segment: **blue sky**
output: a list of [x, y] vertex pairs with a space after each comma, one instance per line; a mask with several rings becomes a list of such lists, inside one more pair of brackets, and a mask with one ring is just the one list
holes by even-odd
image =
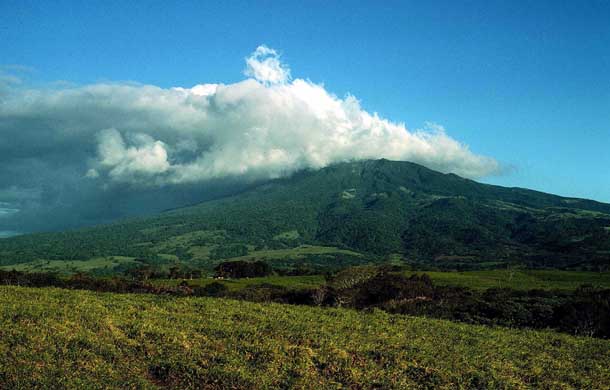
[[60, 80], [81, 85], [105, 81], [133, 81], [165, 87], [189, 87], [204, 82], [233, 83], [244, 79], [244, 59], [261, 43], [279, 51], [295, 77], [308, 79], [341, 97], [350, 93], [360, 100], [364, 109], [416, 130], [429, 121], [443, 125], [450, 136], [469, 145], [473, 152], [495, 158], [510, 169], [504, 175], [485, 178], [484, 182], [531, 188], [563, 195], [583, 197], [610, 202], [610, 1], [463, 2], [313, 2], [187, 2], [171, 5], [166, 2], [85, 2], [5, 1], [0, 2], [0, 61], [6, 74], [18, 75], [26, 85], [43, 85]]

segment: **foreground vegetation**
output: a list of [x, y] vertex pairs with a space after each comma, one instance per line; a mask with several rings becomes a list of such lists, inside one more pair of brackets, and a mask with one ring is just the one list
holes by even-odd
[[411, 388], [558, 388], [601, 389], [610, 387], [610, 341], [569, 336], [546, 331], [511, 330], [453, 323], [446, 321], [387, 314], [380, 311], [366, 313], [343, 309], [328, 309], [205, 298], [174, 298], [155, 295], [111, 294], [46, 288], [0, 287], [0, 382], [5, 388], [22, 389], [75, 388], [110, 388], [258, 389], [291, 388], [311, 389], [362, 388], [404, 389]]
[[[513, 269], [499, 269], [472, 271], [433, 271], [425, 268], [419, 271], [404, 271], [407, 276], [424, 272], [438, 285], [471, 288], [471, 289], [506, 288], [521, 290], [543, 289], [548, 290], [574, 290], [585, 283], [600, 288], [610, 288], [610, 272], [571, 271], [559, 270], [541, 270], [517, 268]], [[198, 268], [175, 261], [169, 261], [165, 264], [152, 266], [130, 257], [110, 256], [85, 261], [77, 260], [39, 260], [31, 262], [0, 266], [0, 271], [41, 272], [69, 275], [79, 273], [101, 276], [135, 275], [137, 270], [146, 269], [153, 271], [150, 276], [155, 278], [154, 284], [173, 286], [180, 283], [180, 279], [189, 279], [189, 284], [201, 287], [216, 281], [211, 278], [215, 270], [208, 268]], [[272, 276], [225, 280], [221, 282], [233, 290], [246, 286], [265, 283], [290, 287], [318, 287], [324, 283], [324, 273], [335, 272], [341, 269], [331, 266], [324, 268], [301, 267], [291, 270], [296, 271], [296, 275], [287, 274], [282, 269], [273, 268], [279, 273]], [[271, 251], [281, 253], [284, 260], [300, 254], [311, 253], [333, 253], [334, 248], [314, 247], [300, 247], [296, 249]], [[170, 278], [171, 267], [178, 267], [177, 277]], [[222, 262], [243, 260], [245, 258], [229, 258]], [[259, 258], [269, 261], [269, 257], [264, 256]], [[245, 260], [258, 260], [257, 256]]]
[[[531, 290], [535, 289], [552, 290], [574, 290], [585, 284], [601, 288], [610, 288], [610, 272], [596, 272], [574, 271], [514, 269], [516, 270], [497, 269], [495, 270], [451, 272], [425, 271], [436, 284], [442, 285], [477, 289], [500, 288], [508, 288], [518, 290]], [[410, 276], [416, 272], [406, 272]]]
[[[451, 272], [425, 271], [435, 284], [444, 286], [461, 287], [478, 290], [483, 290], [491, 288], [504, 288], [516, 290], [556, 290], [573, 291], [583, 285], [591, 285], [598, 288], [610, 289], [610, 272], [561, 271], [557, 270], [528, 270], [523, 269], [514, 271], [506, 270]], [[287, 276], [273, 275], [264, 277], [256, 277], [244, 279], [232, 279], [219, 281], [209, 277], [199, 278], [192, 280], [188, 280], [189, 285], [198, 286], [204, 286], [217, 282], [224, 284], [230, 289], [234, 290], [253, 285], [270, 284], [293, 288], [310, 288], [322, 286], [325, 281], [324, 275], [307, 275]], [[181, 279], [160, 279], [152, 282], [159, 285], [175, 286], [180, 283]], [[424, 272], [404, 271], [406, 277]]]
[[[515, 328], [552, 329], [572, 334], [610, 339], [610, 290], [590, 285], [583, 285], [573, 290], [524, 290], [491, 288], [482, 290], [450, 286], [436, 285], [427, 274], [405, 276], [400, 270], [392, 267], [378, 267], [368, 266], [347, 268], [332, 275], [326, 275], [323, 279], [317, 275], [287, 276], [273, 276], [225, 280], [197, 279], [150, 280], [118, 278], [97, 278], [82, 274], [76, 274], [66, 278], [47, 273], [27, 273], [15, 271], [8, 272], [0, 270], [0, 285], [10, 285], [34, 287], [56, 287], [104, 292], [133, 293], [150, 293], [163, 295], [220, 297], [267, 303], [271, 302], [301, 305], [353, 308], [363, 310], [380, 309], [390, 313], [415, 315], [463, 322], [472, 324], [497, 325]], [[217, 270], [222, 273], [248, 274], [265, 273], [270, 269], [263, 264], [239, 261], [224, 264]]]

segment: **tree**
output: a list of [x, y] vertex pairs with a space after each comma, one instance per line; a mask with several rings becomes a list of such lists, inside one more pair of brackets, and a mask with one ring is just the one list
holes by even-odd
[[219, 264], [215, 269], [215, 277], [232, 278], [261, 277], [270, 275], [272, 272], [272, 268], [267, 263], [260, 261], [251, 262], [243, 261], [233, 261], [229, 262], [224, 262]]

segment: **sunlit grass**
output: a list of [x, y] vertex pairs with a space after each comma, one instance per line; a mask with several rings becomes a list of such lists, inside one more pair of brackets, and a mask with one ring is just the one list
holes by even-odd
[[349, 310], [265, 304], [210, 298], [176, 298], [144, 295], [110, 294], [52, 289], [32, 289], [0, 286], [0, 378], [5, 388], [150, 388], [269, 389], [292, 388], [302, 389], [371, 388], [396, 389], [421, 388], [608, 388], [610, 384], [610, 341], [569, 336], [548, 331], [513, 330], [452, 323], [447, 321], [392, 315], [378, 311], [366, 313]]
[[[436, 284], [466, 287], [477, 289], [498, 288], [509, 288], [521, 290], [540, 289], [550, 289], [573, 290], [584, 284], [590, 284], [597, 287], [610, 288], [610, 272], [599, 273], [595, 272], [571, 271], [545, 270], [489, 270], [487, 271], [447, 272], [426, 272]], [[406, 274], [420, 273], [422, 272], [409, 272]]]
[[[305, 276], [274, 276], [251, 278], [218, 280], [210, 277], [188, 280], [189, 285], [194, 286], [205, 286], [215, 282], [218, 282], [223, 284], [233, 291], [242, 289], [246, 287], [264, 284], [270, 284], [295, 289], [317, 288], [325, 282], [324, 276], [320, 275], [307, 275]], [[161, 280], [151, 280], [154, 284], [166, 286], [175, 286], [182, 282], [182, 279], [163, 279]]]
[[50, 272], [65, 273], [90, 272], [98, 271], [104, 269], [111, 270], [119, 265], [127, 263], [137, 263], [133, 257], [117, 256], [107, 256], [105, 257], [99, 257], [87, 260], [41, 260], [4, 266], [0, 266], [0, 269], [8, 271], [15, 270], [25, 272]]
[[[447, 272], [406, 272], [407, 275], [427, 273], [436, 285], [442, 285], [471, 288], [479, 290], [491, 288], [509, 288], [519, 290], [544, 289], [551, 290], [574, 290], [582, 285], [588, 284], [603, 288], [610, 288], [610, 272], [603, 273], [572, 271], [532, 270], [509, 271], [505, 270], [493, 270], [489, 271]], [[324, 275], [314, 275], [312, 276], [272, 276], [256, 278], [232, 279], [216, 280], [211, 277], [189, 280], [188, 283], [193, 286], [204, 286], [214, 282], [224, 283], [230, 290], [237, 290], [250, 286], [264, 284], [272, 284], [295, 289], [316, 288], [325, 283]], [[152, 283], [169, 286], [175, 286], [183, 280], [157, 280]]]

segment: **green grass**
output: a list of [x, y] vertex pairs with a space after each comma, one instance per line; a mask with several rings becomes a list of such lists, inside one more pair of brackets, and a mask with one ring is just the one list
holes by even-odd
[[[604, 288], [610, 288], [610, 272], [599, 273], [595, 272], [569, 271], [545, 270], [491, 270], [487, 271], [447, 272], [426, 272], [436, 284], [466, 287], [477, 289], [498, 288], [509, 288], [521, 290], [542, 289], [574, 290], [581, 285], [588, 284]], [[420, 273], [422, 272], [409, 272], [406, 274]]]
[[361, 254], [353, 251], [341, 249], [334, 247], [310, 245], [302, 245], [294, 248], [271, 250], [265, 250], [253, 251], [247, 255], [233, 258], [229, 260], [246, 260], [269, 259], [282, 259], [287, 258], [294, 259], [298, 259], [302, 258], [306, 255], [338, 254], [345, 254], [355, 256], [362, 256]]
[[279, 240], [291, 240], [298, 239], [300, 236], [298, 230], [291, 230], [289, 231], [283, 232], [273, 237], [274, 239]]
[[[493, 270], [489, 271], [449, 272], [406, 272], [406, 275], [427, 273], [436, 285], [442, 285], [473, 288], [479, 290], [491, 288], [510, 288], [518, 290], [544, 289], [551, 290], [573, 290], [584, 284], [590, 284], [597, 287], [610, 288], [610, 273], [598, 273], [592, 272], [570, 271], [522, 270], [512, 272], [505, 270]], [[189, 280], [189, 284], [196, 286], [204, 286], [214, 282], [224, 283], [229, 289], [235, 291], [249, 286], [267, 283], [297, 289], [315, 288], [325, 283], [325, 279], [321, 274], [312, 276], [272, 276], [259, 278], [229, 279], [219, 281], [208, 277], [199, 279]], [[167, 286], [175, 286], [183, 280], [159, 280], [152, 282]]]
[[148, 389], [162, 388], [199, 389], [367, 389], [452, 388], [559, 389], [601, 389], [610, 387], [610, 341], [569, 336], [548, 331], [523, 331], [452, 323], [447, 321], [392, 315], [378, 311], [368, 313], [346, 310], [264, 304], [209, 298], [174, 298], [159, 296], [98, 293], [55, 289], [32, 289], [16, 287], [0, 287], [0, 382], [3, 388], [20, 389], [92, 389], [115, 388]]
[[[544, 289], [573, 290], [584, 284], [590, 284], [597, 287], [610, 288], [610, 272], [559, 271], [555, 270], [486, 270], [484, 271], [449, 272], [406, 272], [406, 275], [426, 273], [431, 277], [435, 284], [464, 287], [476, 289], [499, 288], [510, 288], [519, 290]], [[110, 271], [119, 264], [134, 263], [134, 259], [130, 257], [111, 256], [91, 259], [86, 261], [70, 260], [39, 260], [31, 262], [5, 266], [0, 266], [1, 270], [13, 270], [28, 272], [57, 272], [63, 274], [69, 274], [79, 272], [89, 272]], [[331, 247], [302, 245], [298, 247], [288, 249], [255, 251], [246, 256], [220, 260], [217, 262], [239, 260], [259, 260], [298, 259], [307, 254], [326, 254], [341, 253], [359, 256], [358, 253]], [[227, 280], [221, 281], [232, 290], [237, 290], [252, 285], [267, 283], [296, 289], [303, 288], [314, 288], [324, 283], [324, 278], [320, 275], [314, 276], [292, 276], [288, 277], [276, 276], [235, 280]], [[208, 278], [203, 278], [190, 281], [192, 285], [204, 286], [216, 280]], [[162, 280], [154, 282], [164, 285], [174, 285], [180, 282], [176, 280]], [[163, 257], [168, 261], [175, 260], [175, 256], [167, 255]]]
[[336, 247], [312, 245], [301, 245], [296, 247], [283, 249], [275, 249], [253, 250], [254, 246], [248, 245], [249, 251], [247, 255], [235, 257], [210, 260], [211, 252], [217, 245], [210, 245], [202, 246], [196, 245], [189, 248], [189, 252], [193, 255], [193, 260], [204, 266], [209, 268], [219, 263], [229, 261], [252, 261], [261, 260], [279, 263], [283, 266], [306, 259], [311, 255], [316, 255], [329, 256], [328, 262], [331, 267], [334, 263], [333, 256], [347, 255], [365, 261], [365, 257], [360, 253], [354, 251], [342, 249]]
[[[219, 238], [223, 232], [213, 231], [198, 231], [174, 237], [173, 237], [153, 247], [161, 253], [175, 247], [184, 246], [188, 247], [188, 252], [192, 254], [194, 261], [203, 261], [207, 264], [215, 264], [224, 261], [247, 260], [251, 261], [263, 259], [272, 260], [285, 260], [294, 261], [302, 259], [309, 255], [340, 255], [342, 254], [360, 257], [363, 255], [353, 251], [341, 249], [335, 247], [312, 245], [301, 245], [293, 248], [279, 249], [253, 250], [255, 246], [247, 245], [249, 251], [248, 255], [224, 259], [211, 260], [210, 257], [214, 248], [219, 246], [213, 243], [205, 245], [193, 245], [194, 240], [202, 238]], [[292, 230], [280, 234], [275, 237], [277, 239], [295, 239], [299, 237], [298, 231]]]
[[193, 255], [193, 259], [198, 260], [205, 260], [209, 259], [213, 247], [211, 246], [204, 246], [194, 245], [196, 246], [192, 246], [188, 249], [189, 253]]
[[154, 249], [161, 252], [169, 248], [174, 248], [182, 246], [190, 246], [194, 241], [201, 240], [208, 240], [223, 239], [225, 232], [221, 230], [197, 230], [190, 232], [174, 236], [169, 237], [154, 246]]
[[93, 272], [104, 270], [111, 270], [117, 266], [123, 264], [136, 262], [133, 257], [115, 256], [93, 258], [89, 260], [38, 260], [30, 262], [4, 266], [0, 266], [0, 269], [8, 271], [15, 270], [25, 272], [55, 272], [63, 274], [68, 274], [82, 272]]
[[[318, 287], [325, 282], [325, 278], [321, 275], [306, 276], [273, 276], [253, 278], [218, 280], [211, 278], [201, 278], [188, 281], [190, 286], [205, 286], [215, 282], [219, 282], [227, 286], [230, 290], [234, 291], [242, 289], [249, 286], [265, 284], [270, 284], [295, 289], [305, 289]], [[183, 279], [163, 279], [161, 280], [152, 280], [153, 283], [165, 286], [177, 286]]]

